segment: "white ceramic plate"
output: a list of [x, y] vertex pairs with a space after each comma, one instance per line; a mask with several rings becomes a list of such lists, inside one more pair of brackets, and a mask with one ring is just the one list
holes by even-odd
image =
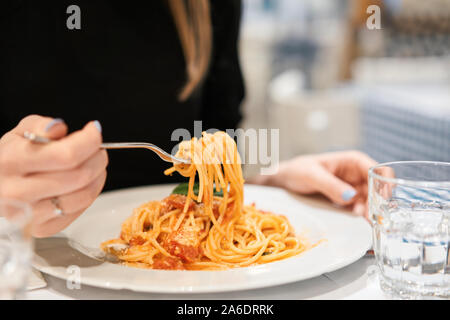
[[281, 189], [249, 185], [245, 185], [245, 202], [249, 204], [255, 202], [258, 208], [287, 216], [297, 233], [305, 233], [311, 240], [326, 239], [326, 241], [298, 256], [263, 265], [222, 271], [171, 271], [138, 269], [96, 260], [90, 257], [92, 250], [96, 250], [101, 242], [119, 236], [121, 224], [131, 213], [134, 208], [148, 200], [159, 200], [170, 194], [174, 185], [165, 185], [129, 189], [103, 193], [90, 208], [68, 228], [59, 234], [47, 239], [36, 239], [34, 266], [41, 271], [56, 277], [73, 281], [78, 271], [82, 284], [114, 289], [127, 289], [144, 292], [177, 293], [196, 293], [232, 291], [266, 287], [289, 283], [314, 277], [346, 266], [361, 258], [371, 246], [371, 230], [369, 225], [364, 219], [331, 210], [329, 206], [318, 205], [313, 201], [295, 196]]

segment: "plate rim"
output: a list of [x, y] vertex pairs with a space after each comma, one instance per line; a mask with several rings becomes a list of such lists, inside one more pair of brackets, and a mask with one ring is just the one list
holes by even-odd
[[[366, 223], [367, 230], [369, 235], [364, 248], [362, 245], [360, 251], [356, 251], [344, 260], [332, 263], [323, 268], [317, 268], [307, 272], [297, 273], [293, 273], [287, 276], [273, 278], [265, 284], [261, 282], [252, 284], [247, 283], [226, 285], [214, 286], [202, 286], [192, 289], [192, 286], [181, 286], [177, 287], [145, 284], [146, 285], [138, 285], [131, 283], [118, 283], [101, 280], [97, 280], [91, 276], [85, 276], [80, 278], [80, 283], [84, 285], [106, 289], [121, 290], [129, 290], [137, 292], [146, 293], [179, 294], [197, 294], [239, 291], [258, 289], [269, 287], [273, 287], [301, 281], [317, 277], [327, 273], [335, 271], [352, 264], [357, 261], [365, 255], [366, 251], [372, 247], [371, 229], [369, 223]], [[61, 271], [61, 267], [47, 266], [41, 264], [36, 260], [37, 254], [35, 251], [32, 262], [32, 266], [41, 272], [62, 280], [69, 280], [69, 275]], [[167, 188], [176, 186], [176, 184], [161, 184], [157, 185], [142, 186], [108, 191], [101, 194], [99, 197], [106, 198], [115, 194], [127, 192], [132, 193], [142, 190]], [[253, 188], [272, 189], [289, 195], [293, 194], [283, 189], [276, 187], [246, 184], [244, 188]], [[182, 270], [181, 272], [200, 272], [204, 273], [229, 272], [229, 271], [236, 272], [243, 269], [253, 268], [259, 266], [252, 266], [248, 267], [232, 269], [223, 271], [190, 271]], [[153, 272], [174, 273], [180, 274], [180, 270], [148, 270]], [[54, 237], [65, 235], [64, 231], [53, 236]], [[125, 266], [117, 266], [120, 267], [129, 268]], [[339, 212], [334, 213], [339, 214]]]

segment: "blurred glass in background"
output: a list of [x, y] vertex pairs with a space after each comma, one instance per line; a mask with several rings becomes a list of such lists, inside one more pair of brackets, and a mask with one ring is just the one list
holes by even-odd
[[[450, 161], [450, 0], [268, 0], [245, 0], [240, 44], [241, 58], [247, 92], [244, 108], [245, 120], [241, 126], [245, 128], [280, 128], [280, 160], [302, 154], [348, 149], [359, 149], [366, 152], [378, 161], [417, 160]], [[375, 5], [380, 7], [381, 29], [370, 30], [366, 23], [371, 13], [367, 12], [368, 5]], [[247, 174], [256, 173], [257, 165], [245, 167]]]
[[32, 216], [31, 207], [27, 204], [16, 200], [0, 198], [0, 300], [8, 299], [24, 299], [27, 282], [31, 268], [31, 263], [33, 248], [33, 240], [31, 234], [31, 222]]

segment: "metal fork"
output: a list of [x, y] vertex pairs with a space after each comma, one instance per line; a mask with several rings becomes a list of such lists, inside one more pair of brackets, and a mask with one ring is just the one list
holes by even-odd
[[[190, 164], [190, 160], [183, 159], [173, 156], [162, 149], [155, 145], [150, 143], [140, 142], [113, 142], [111, 143], [102, 143], [100, 148], [107, 149], [120, 149], [141, 148], [151, 150], [157, 154], [162, 160], [169, 162], [175, 163]], [[34, 143], [46, 144], [52, 141], [52, 140], [42, 136], [26, 131], [24, 133], [24, 137]]]

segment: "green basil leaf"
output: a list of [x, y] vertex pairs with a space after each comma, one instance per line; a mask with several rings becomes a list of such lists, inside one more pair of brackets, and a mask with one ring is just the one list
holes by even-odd
[[[187, 183], [182, 183], [177, 186], [176, 186], [172, 192], [172, 194], [179, 194], [187, 196], [189, 187], [189, 184]], [[195, 181], [193, 189], [195, 195], [198, 195], [199, 187], [199, 183]], [[224, 197], [223, 196], [223, 192], [222, 190], [218, 192], [214, 189], [214, 196]]]

